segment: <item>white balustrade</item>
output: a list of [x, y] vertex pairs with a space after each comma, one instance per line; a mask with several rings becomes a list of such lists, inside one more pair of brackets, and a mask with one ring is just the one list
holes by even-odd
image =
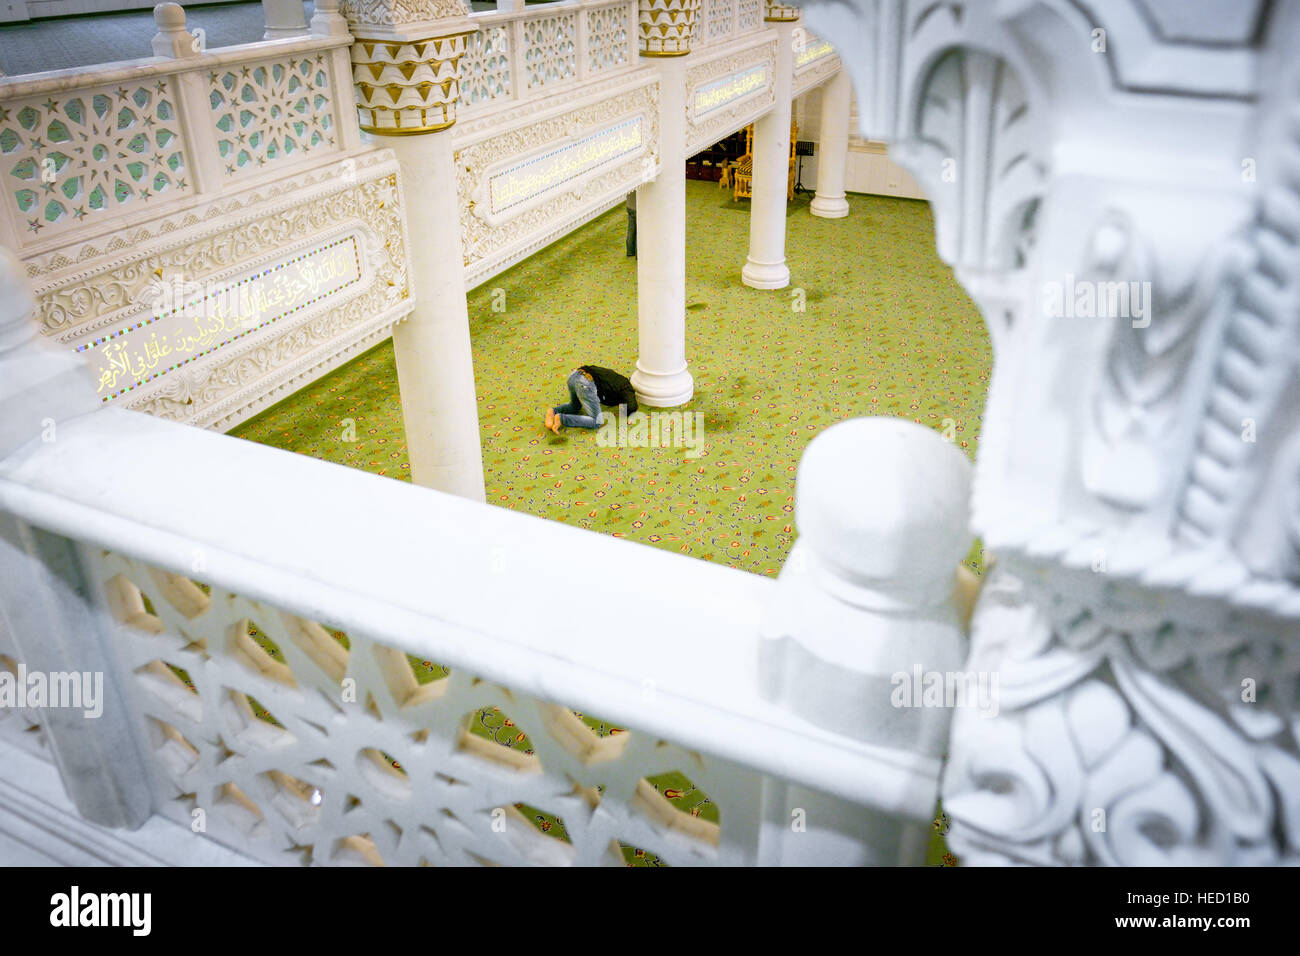
[[[0, 263], [0, 425], [0, 601], [11, 629], [0, 628], [0, 666], [104, 673], [107, 708], [99, 721], [62, 711], [40, 719], [72, 800], [89, 820], [132, 826], [157, 813], [186, 825], [202, 810], [208, 837], [272, 863], [617, 863], [641, 853], [668, 864], [738, 864], [796, 859], [809, 848], [846, 847], [845, 858], [912, 862], [933, 809], [940, 763], [935, 748], [900, 747], [847, 712], [809, 714], [801, 702], [810, 685], [766, 699], [759, 676], [766, 606], [789, 598], [787, 575], [779, 582], [112, 407], [85, 413], [95, 400], [70, 357], [31, 333], [33, 308], [16, 261], [6, 253]], [[801, 496], [799, 520], [809, 522], [813, 554], [835, 556], [842, 574], [865, 581], [878, 565], [853, 570], [865, 553], [911, 558], [918, 542], [946, 542], [927, 559], [941, 564], [963, 535], [962, 456], [940, 447], [956, 460], [951, 507], [902, 523], [859, 502], [849, 523]], [[799, 478], [817, 495], [841, 490], [837, 444], [881, 439], [871, 424], [819, 440], [830, 456], [810, 455]], [[579, 562], [621, 569], [587, 596], [581, 615], [554, 599], [554, 569]], [[919, 457], [902, 448], [869, 458], [877, 487], [911, 485], [936, 454], [921, 437]], [[804, 831], [762, 817], [795, 793], [811, 810]], [[824, 639], [777, 610], [768, 629], [807, 647]], [[935, 606], [951, 606], [952, 568], [933, 577]], [[899, 631], [891, 649], [902, 656], [924, 626]], [[804, 579], [799, 594], [817, 593], [822, 578]]]
[[544, 4], [517, 11], [498, 11], [473, 14], [478, 31], [467, 39], [466, 52], [460, 61], [462, 98], [459, 113], [476, 116], [478, 110], [539, 97], [550, 97], [561, 91], [572, 94], [582, 81], [639, 66], [636, 44], [637, 3], [624, 0]]
[[158, 29], [151, 58], [0, 79], [0, 147], [7, 181], [0, 202], [0, 240], [27, 254], [104, 227], [155, 216], [224, 191], [230, 184], [270, 177], [359, 145], [347, 47], [351, 42], [334, 1], [318, 5], [313, 35], [209, 50], [201, 33], [187, 31], [184, 9], [168, 2], [154, 10]]

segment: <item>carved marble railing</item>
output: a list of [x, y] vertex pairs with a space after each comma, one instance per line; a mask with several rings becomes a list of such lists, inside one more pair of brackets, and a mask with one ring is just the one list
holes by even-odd
[[153, 57], [83, 69], [0, 78], [0, 153], [5, 183], [0, 202], [0, 241], [27, 256], [106, 229], [127, 227], [255, 183], [271, 181], [359, 145], [345, 24], [328, 2], [319, 8], [312, 36], [207, 50], [203, 36], [186, 32], [184, 10], [172, 3], [157, 7]]
[[479, 29], [466, 39], [466, 51], [460, 62], [461, 115], [476, 115], [477, 111], [519, 102], [552, 97], [559, 93], [570, 93], [581, 83], [637, 67], [637, 0], [597, 0], [593, 2], [546, 4], [515, 12], [490, 12], [473, 14]]
[[702, 49], [759, 31], [764, 28], [764, 0], [700, 0], [695, 34], [694, 49]]
[[885, 142], [925, 189], [935, 209], [938, 247], [985, 314], [996, 354], [976, 473], [973, 522], [998, 564], [975, 611], [970, 668], [1000, 674], [1001, 706], [996, 718], [957, 713], [943, 791], [954, 851], [965, 861], [1089, 864], [1268, 864], [1300, 862], [1300, 428], [1300, 130], [1300, 7], [1296, 3], [988, 2], [850, 0], [806, 5], [809, 26], [834, 40], [855, 80], [864, 135]]
[[411, 309], [401, 186], [392, 152], [361, 143], [346, 25], [334, 0], [317, 3], [311, 35], [205, 51], [202, 35], [186, 31], [184, 10], [166, 3], [155, 10], [154, 58], [0, 80], [0, 154], [6, 187], [0, 199], [0, 243], [19, 252], [38, 301], [38, 320], [44, 335], [94, 364], [100, 399], [202, 427], [227, 428], [383, 339]]
[[[952, 670], [962, 655], [965, 603], [954, 572], [965, 549], [969, 466], [963, 454], [923, 427], [880, 418], [840, 424], [813, 442], [798, 476], [799, 545], [778, 582], [113, 407], [100, 409], [81, 361], [38, 337], [15, 261], [4, 255], [0, 275], [0, 669], [11, 694], [24, 675], [77, 674], [103, 681], [93, 717], [81, 707], [49, 706], [0, 721], [18, 736], [36, 722], [73, 802], [89, 821], [133, 829], [158, 814], [260, 861], [283, 864], [659, 863], [693, 864], [918, 862], [927, 841], [949, 718], [947, 709], [896, 700], [899, 672]], [[557, 570], [581, 565], [619, 570], [585, 586], [581, 609], [562, 598], [573, 582]]]

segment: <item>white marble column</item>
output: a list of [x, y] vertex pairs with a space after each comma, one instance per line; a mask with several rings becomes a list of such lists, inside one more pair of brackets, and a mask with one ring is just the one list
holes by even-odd
[[[462, 242], [451, 127], [455, 124], [458, 60], [464, 54], [467, 19], [438, 21], [433, 36], [423, 22], [398, 28], [354, 22], [352, 52], [360, 127], [398, 155], [403, 190], [414, 310], [394, 328], [393, 339], [412, 480], [417, 484], [480, 501], [485, 497], [471, 342], [469, 333]], [[395, 107], [392, 89], [401, 91]]]
[[850, 122], [850, 79], [847, 70], [841, 68], [822, 88], [816, 192], [810, 208], [811, 214], [822, 218], [842, 218], [848, 215], [849, 209], [844, 187]]
[[403, 182], [412, 270], [410, 278], [416, 304], [412, 315], [394, 328], [393, 339], [413, 483], [478, 500], [485, 497], [477, 405], [456, 192], [451, 130], [412, 136], [376, 137], [397, 153]]
[[667, 58], [660, 60], [660, 142], [661, 170], [656, 179], [637, 188], [637, 252], [639, 349], [637, 365], [631, 379], [640, 404], [662, 408], [684, 405], [693, 395], [693, 379], [686, 365], [685, 342], [685, 69], [682, 60]]
[[268, 40], [294, 36], [307, 35], [309, 32], [303, 0], [262, 0], [265, 22], [265, 31], [262, 39]]
[[744, 285], [760, 289], [779, 289], [788, 286], [791, 277], [785, 259], [785, 242], [791, 122], [794, 21], [771, 22], [779, 35], [774, 83], [775, 103], [772, 110], [755, 122], [749, 254], [741, 273]]

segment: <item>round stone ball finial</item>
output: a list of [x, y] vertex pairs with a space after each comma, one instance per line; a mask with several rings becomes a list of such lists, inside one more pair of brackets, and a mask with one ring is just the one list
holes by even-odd
[[201, 44], [185, 28], [187, 15], [181, 5], [173, 2], [165, 2], [154, 7], [154, 18], [159, 32], [153, 37], [151, 45], [155, 56], [170, 58], [182, 58], [199, 56]]
[[179, 4], [174, 2], [165, 2], [155, 6], [154, 11], [155, 22], [160, 31], [167, 32], [184, 29], [186, 22], [186, 14], [183, 7]]
[[800, 546], [807, 549], [816, 567], [831, 578], [823, 583], [851, 601], [853, 591], [865, 591], [888, 602], [903, 605], [929, 604], [950, 598], [957, 568], [971, 544], [970, 519], [971, 465], [964, 453], [931, 429], [899, 418], [865, 417], [841, 422], [823, 431], [807, 446], [799, 466], [796, 488], [796, 517]]

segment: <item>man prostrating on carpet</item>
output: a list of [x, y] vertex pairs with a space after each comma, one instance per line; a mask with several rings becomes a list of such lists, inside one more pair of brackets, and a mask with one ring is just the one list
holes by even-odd
[[545, 426], [558, 435], [560, 427], [577, 427], [597, 430], [604, 422], [601, 406], [626, 405], [626, 416], [635, 413], [638, 407], [635, 392], [629, 379], [610, 369], [597, 366], [586, 365], [578, 368], [569, 375], [567, 382], [571, 400], [567, 403], [547, 410]]

